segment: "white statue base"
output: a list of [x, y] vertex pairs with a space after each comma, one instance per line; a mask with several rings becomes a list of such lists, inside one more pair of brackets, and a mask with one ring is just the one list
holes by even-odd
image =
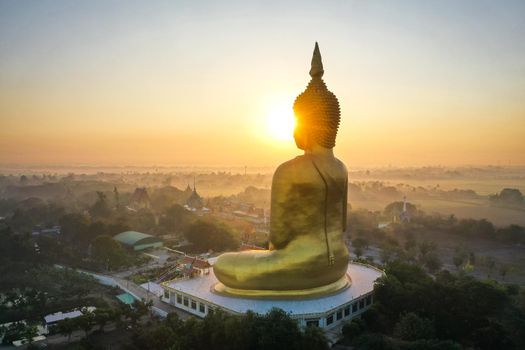
[[245, 297], [223, 295], [216, 292], [214, 287], [219, 283], [211, 268], [209, 274], [189, 279], [168, 281], [161, 284], [164, 290], [163, 301], [199, 317], [205, 317], [209, 311], [219, 309], [232, 314], [244, 314], [250, 310], [259, 314], [265, 314], [273, 308], [279, 308], [290, 314], [291, 317], [297, 320], [300, 326], [316, 326], [327, 329], [332, 328], [359, 315], [371, 306], [373, 299], [374, 281], [383, 275], [382, 271], [372, 266], [353, 263], [349, 263], [347, 273], [351, 278], [351, 284], [347, 287], [334, 294], [312, 298], [300, 298], [278, 299], [266, 298], [260, 299]]

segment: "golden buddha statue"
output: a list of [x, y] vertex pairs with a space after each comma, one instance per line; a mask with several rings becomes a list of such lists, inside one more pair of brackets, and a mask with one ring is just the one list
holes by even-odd
[[296, 119], [294, 136], [297, 147], [304, 150], [304, 154], [282, 164], [276, 170], [272, 181], [269, 250], [221, 254], [214, 266], [214, 272], [219, 282], [214, 288], [216, 292], [233, 295], [261, 297], [287, 297], [320, 295], [335, 292], [349, 285], [350, 280], [346, 273], [348, 262], [348, 251], [343, 240], [346, 223], [347, 197], [347, 170], [344, 164], [334, 157], [333, 150], [340, 119], [339, 103], [335, 95], [328, 90], [322, 78], [324, 72], [319, 48], [316, 42], [310, 72], [311, 80], [304, 92], [297, 97], [293, 107]]

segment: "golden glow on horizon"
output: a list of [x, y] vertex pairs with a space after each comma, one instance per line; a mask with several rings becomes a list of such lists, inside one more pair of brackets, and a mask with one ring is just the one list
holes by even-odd
[[267, 131], [269, 136], [277, 140], [284, 141], [289, 141], [293, 140], [293, 133], [295, 125], [295, 119], [292, 108], [291, 108], [289, 103], [280, 103], [273, 106], [270, 110], [267, 116]]
[[324, 81], [340, 102], [341, 122], [334, 153], [349, 166], [379, 166], [525, 164], [525, 131], [524, 46], [520, 44], [525, 34], [523, 17], [525, 2], [509, 5], [461, 4], [450, 0], [429, 5], [409, 2], [393, 5], [389, 1], [316, 3], [303, 6], [286, 2], [267, 4], [196, 2], [139, 2], [124, 7], [118, 2], [93, 2], [64, 6], [69, 1], [60, 0], [43, 7], [15, 2], [0, 14], [0, 128], [0, 164], [225, 165], [272, 166], [301, 153], [293, 141], [293, 101], [308, 85], [313, 42], [319, 41], [325, 70]]

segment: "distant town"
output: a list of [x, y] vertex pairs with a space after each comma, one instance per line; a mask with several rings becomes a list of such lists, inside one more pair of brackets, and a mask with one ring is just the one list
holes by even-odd
[[[224, 251], [267, 250], [271, 211], [269, 205], [271, 174], [215, 172], [205, 173], [192, 172], [164, 173], [159, 171], [148, 173], [131, 172], [115, 173], [49, 173], [5, 174], [0, 177], [0, 225], [3, 244], [1, 248], [0, 307], [1, 338], [3, 344], [44, 343], [53, 348], [64, 349], [87, 338], [99, 344], [115, 344], [125, 337], [129, 341], [139, 325], [151, 324], [151, 318], [176, 317], [180, 320], [209, 317], [210, 312], [222, 311], [227, 315], [236, 312], [194, 298], [173, 286], [173, 281], [205, 280], [217, 256]], [[498, 188], [497, 180], [524, 184], [521, 169], [488, 167], [455, 169], [423, 168], [406, 170], [389, 168], [350, 171], [348, 194], [348, 227], [345, 238], [353, 260], [382, 269], [394, 262], [414, 262], [432, 276], [439, 276], [446, 270], [522, 290], [525, 280], [523, 212], [525, 208], [521, 185], [516, 188]], [[334, 315], [325, 335], [330, 343], [351, 341], [345, 318], [360, 314], [370, 308], [371, 300], [366, 299]], [[494, 221], [478, 217], [488, 212]]]

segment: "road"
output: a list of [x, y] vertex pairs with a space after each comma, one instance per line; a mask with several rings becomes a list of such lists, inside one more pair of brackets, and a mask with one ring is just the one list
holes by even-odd
[[193, 315], [175, 307], [160, 300], [160, 298], [154, 294], [147, 291], [139, 286], [133, 282], [117, 276], [113, 275], [114, 276], [107, 276], [112, 278], [119, 284], [127, 289], [132, 293], [143, 300], [153, 302], [153, 306], [168, 313], [176, 313], [180, 319], [184, 320]]

